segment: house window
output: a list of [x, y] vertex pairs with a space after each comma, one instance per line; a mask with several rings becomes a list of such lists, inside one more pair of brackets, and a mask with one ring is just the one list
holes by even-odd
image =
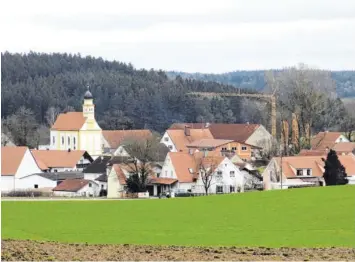
[[34, 184], [34, 188], [37, 189], [38, 188], [38, 184]]
[[311, 169], [307, 169], [307, 176], [311, 176]]
[[247, 149], [247, 147], [246, 146], [242, 146], [242, 151], [246, 151]]
[[218, 186], [217, 184], [216, 189], [216, 193], [223, 193], [223, 186]]
[[68, 137], [68, 145], [70, 145], [70, 137]]
[[61, 140], [63, 141], [61, 141], [63, 146], [64, 144], [64, 138], [63, 135]]
[[235, 186], [230, 186], [230, 193], [235, 192]]
[[170, 144], [168, 147], [171, 151], [173, 148]]
[[74, 146], [76, 143], [76, 139], [77, 138], [73, 137], [73, 142]]
[[169, 139], [170, 138], [166, 137], [165, 136], [164, 141], [169, 141]]
[[92, 187], [92, 185], [93, 184], [89, 183], [89, 187]]
[[302, 169], [298, 169], [297, 172], [297, 176], [303, 176], [303, 170]]
[[227, 148], [226, 147], [222, 147], [222, 151], [227, 151]]
[[237, 151], [237, 147], [232, 147], [232, 151]]
[[53, 135], [52, 140], [53, 146], [55, 143], [55, 135], [54, 137]]
[[218, 175], [222, 176], [222, 171], [218, 171], [217, 174]]
[[230, 177], [235, 177], [235, 171], [230, 171]]

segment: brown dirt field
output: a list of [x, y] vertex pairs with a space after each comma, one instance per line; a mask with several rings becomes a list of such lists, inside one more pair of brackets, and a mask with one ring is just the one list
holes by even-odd
[[119, 260], [150, 261], [154, 260], [165, 261], [169, 260], [190, 261], [202, 260], [204, 261], [211, 260], [228, 261], [232, 260], [245, 261], [267, 260], [310, 261], [330, 260], [355, 261], [355, 248], [251, 248], [229, 247], [192, 247], [170, 246], [119, 245], [100, 245], [78, 244], [67, 244], [51, 242], [32, 241], [26, 240], [22, 241], [18, 240], [2, 240], [2, 249], [1, 260], [6, 261], [75, 261], [115, 261]]

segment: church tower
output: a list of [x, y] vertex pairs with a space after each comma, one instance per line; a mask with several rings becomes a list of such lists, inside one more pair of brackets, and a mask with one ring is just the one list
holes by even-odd
[[93, 103], [93, 97], [91, 93], [88, 88], [84, 96], [83, 111], [83, 116], [88, 119], [87, 120], [88, 123], [93, 122], [94, 122], [95, 118], [95, 106]]

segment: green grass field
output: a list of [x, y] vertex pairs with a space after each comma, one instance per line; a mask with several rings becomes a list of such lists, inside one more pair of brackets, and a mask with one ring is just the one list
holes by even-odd
[[179, 245], [224, 245], [278, 247], [311, 247], [334, 246], [355, 247], [355, 186], [312, 188], [279, 191], [257, 192], [232, 195], [226, 195], [190, 198], [151, 200], [125, 201], [34, 201], [2, 202], [2, 239], [29, 239], [68, 242], [148, 244]]

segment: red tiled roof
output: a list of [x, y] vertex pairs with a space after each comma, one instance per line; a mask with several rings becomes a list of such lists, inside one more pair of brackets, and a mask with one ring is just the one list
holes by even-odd
[[326, 156], [327, 153], [326, 150], [310, 150], [302, 149], [298, 155], [301, 156]]
[[76, 192], [81, 189], [85, 186], [90, 182], [89, 180], [81, 179], [66, 179], [53, 189], [53, 191], [61, 191]]
[[233, 140], [215, 139], [199, 139], [201, 140], [197, 140], [187, 145], [187, 147], [204, 148], [214, 148], [223, 145], [233, 142]]
[[147, 139], [153, 136], [151, 131], [146, 129], [141, 129], [143, 130], [104, 130], [103, 129], [102, 134], [107, 142], [109, 144], [110, 148], [114, 148], [117, 149], [124, 140], [132, 138], [135, 139], [139, 138], [140, 139]]
[[66, 131], [76, 130], [80, 130], [84, 124], [86, 120], [86, 118], [84, 117], [82, 112], [66, 112], [68, 113], [63, 113], [58, 116], [56, 120], [51, 129], [53, 130]]
[[213, 137], [211, 133], [208, 129], [189, 129], [190, 135], [186, 136], [184, 130], [167, 130], [167, 132], [172, 141], [179, 152], [187, 152], [187, 145], [195, 141], [203, 139], [213, 139]]
[[[283, 173], [287, 178], [297, 177], [296, 169], [312, 169], [312, 176], [321, 177], [323, 176], [325, 163], [323, 162], [322, 158], [326, 159], [326, 156], [293, 156], [289, 157], [283, 157], [282, 162]], [[348, 176], [355, 175], [355, 156], [351, 154], [349, 155], [338, 155], [339, 160], [346, 170]], [[274, 158], [280, 167], [281, 161], [280, 156]]]
[[170, 185], [178, 181], [178, 180], [170, 178], [152, 178], [151, 181], [152, 184], [157, 184]]
[[336, 140], [343, 134], [340, 132], [319, 132], [316, 136], [312, 138], [311, 143], [311, 148], [314, 150], [324, 150], [327, 148], [333, 148], [336, 143]]
[[342, 143], [338, 143], [333, 147], [333, 151], [334, 150], [338, 153], [352, 153], [355, 149], [355, 142], [340, 142]]
[[81, 150], [72, 150], [69, 152], [66, 150], [31, 150], [32, 153], [38, 165], [43, 171], [43, 167], [44, 169], [60, 167], [72, 168], [76, 166], [76, 165], [80, 160], [86, 152], [87, 151]]
[[204, 129], [209, 129], [214, 139], [225, 139], [232, 140], [244, 143], [260, 126], [259, 124], [230, 124], [212, 123], [207, 125], [200, 123], [174, 123], [168, 130], [184, 130], [185, 126], [189, 126], [195, 129], [199, 128]]
[[216, 168], [226, 158], [221, 156], [214, 152], [208, 152], [208, 154], [205, 158], [202, 152], [198, 152], [192, 155], [188, 153], [182, 152], [171, 152], [168, 154], [174, 167], [178, 181], [183, 183], [186, 182], [193, 182], [194, 178], [196, 178], [197, 173], [199, 168], [201, 164], [206, 168], [211, 167]]
[[20, 165], [25, 154], [28, 149], [27, 147], [18, 147], [14, 146], [8, 147], [6, 146], [1, 148], [1, 175], [6, 176], [8, 176], [15, 175]]

